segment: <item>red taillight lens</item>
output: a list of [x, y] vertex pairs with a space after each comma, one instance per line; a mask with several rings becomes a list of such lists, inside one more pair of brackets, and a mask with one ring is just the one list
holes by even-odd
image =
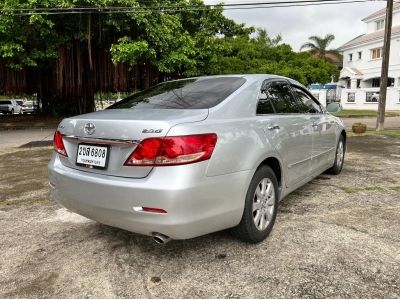
[[201, 134], [199, 135], [180, 136], [160, 138], [151, 138], [143, 140], [135, 149], [125, 163], [126, 166], [154, 166], [179, 165], [197, 162], [209, 159], [213, 152], [217, 139], [217, 134]]
[[56, 152], [64, 156], [68, 156], [64, 145], [61, 133], [58, 131], [56, 131], [54, 135], [53, 142], [54, 148]]

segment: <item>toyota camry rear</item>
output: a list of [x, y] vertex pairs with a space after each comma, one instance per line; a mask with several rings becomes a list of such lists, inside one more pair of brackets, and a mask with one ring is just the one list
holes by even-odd
[[299, 83], [283, 77], [268, 75], [232, 75], [194, 78], [167, 82], [133, 95], [113, 105], [106, 110], [65, 119], [60, 123], [54, 136], [54, 154], [49, 164], [49, 179], [52, 196], [62, 205], [72, 211], [102, 223], [153, 237], [157, 242], [164, 242], [170, 239], [186, 239], [228, 228], [240, 239], [250, 242], [260, 242], [268, 236], [274, 224], [279, 200], [292, 191], [327, 169], [339, 174], [342, 167], [345, 149], [345, 133], [340, 120], [330, 115]]

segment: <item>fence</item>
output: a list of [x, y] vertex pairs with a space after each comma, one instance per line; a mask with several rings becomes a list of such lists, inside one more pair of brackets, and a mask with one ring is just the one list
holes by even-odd
[[[378, 109], [379, 95], [375, 93], [379, 92], [379, 89], [375, 88], [361, 88], [359, 89], [343, 89], [341, 92], [341, 103], [344, 109], [355, 109], [376, 110]], [[400, 89], [391, 87], [387, 89], [386, 106], [386, 110], [400, 110]]]

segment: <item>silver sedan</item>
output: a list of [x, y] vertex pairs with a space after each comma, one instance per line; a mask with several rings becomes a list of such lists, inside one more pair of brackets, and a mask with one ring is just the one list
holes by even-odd
[[158, 243], [164, 243], [171, 239], [186, 239], [229, 228], [241, 240], [254, 243], [264, 240], [270, 233], [275, 221], [278, 203], [288, 194], [324, 172], [339, 174], [342, 169], [346, 146], [346, 134], [341, 120], [333, 116], [299, 83], [291, 79], [272, 75], [227, 75], [193, 78], [166, 82], [117, 102], [106, 110], [64, 119], [53, 136], [55, 152], [49, 164], [49, 179], [52, 195], [62, 205], [72, 211], [102, 223], [150, 236]]

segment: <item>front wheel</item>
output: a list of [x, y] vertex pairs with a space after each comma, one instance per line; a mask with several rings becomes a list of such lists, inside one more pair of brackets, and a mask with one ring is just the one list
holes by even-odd
[[279, 198], [278, 182], [275, 174], [271, 168], [267, 166], [261, 166], [256, 172], [250, 184], [246, 197], [243, 215], [241, 221], [238, 226], [232, 229], [232, 234], [244, 242], [255, 243], [263, 241], [271, 232], [275, 222]]
[[340, 135], [336, 150], [335, 160], [334, 164], [331, 168], [327, 170], [327, 173], [334, 175], [337, 175], [341, 173], [343, 166], [344, 162], [345, 150], [345, 144], [344, 139], [342, 135]]

